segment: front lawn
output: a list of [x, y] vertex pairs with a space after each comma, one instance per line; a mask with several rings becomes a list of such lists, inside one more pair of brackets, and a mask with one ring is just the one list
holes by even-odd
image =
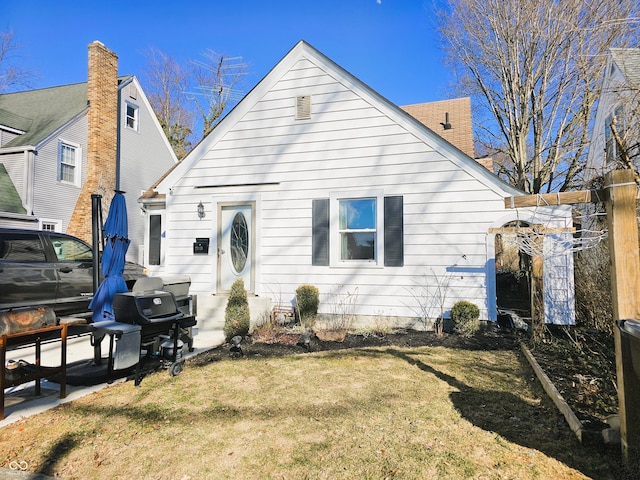
[[617, 457], [580, 444], [536, 381], [531, 370], [517, 349], [483, 350], [426, 346], [404, 347], [392, 345], [298, 354], [281, 357], [250, 356], [211, 361], [196, 358], [187, 362], [184, 371], [175, 378], [162, 371], [146, 377], [138, 388], [130, 380], [0, 429], [0, 465], [7, 469], [11, 461], [26, 462], [29, 470], [67, 479], [434, 479], [538, 479], [619, 478]]

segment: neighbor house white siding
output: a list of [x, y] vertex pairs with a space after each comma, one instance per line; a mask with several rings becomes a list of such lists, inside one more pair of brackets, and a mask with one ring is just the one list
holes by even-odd
[[[37, 216], [43, 216], [48, 219], [61, 221], [62, 232], [66, 231], [75, 205], [80, 194], [81, 186], [86, 180], [87, 170], [87, 118], [86, 113], [67, 124], [62, 129], [43, 141], [38, 147], [38, 151], [34, 161], [34, 175], [33, 179], [34, 201], [33, 210]], [[77, 165], [77, 170], [81, 177], [81, 182], [75, 185], [58, 181], [59, 142], [76, 145], [81, 157], [81, 164]]]
[[[136, 78], [132, 77], [120, 90], [120, 163], [119, 187], [123, 192], [126, 200], [128, 217], [128, 236], [131, 241], [127, 254], [127, 260], [142, 264], [144, 260], [145, 217], [138, 203], [138, 198], [154, 179], [158, 178], [166, 171], [175, 164], [176, 158], [148, 101]], [[138, 107], [138, 129], [134, 130], [126, 126], [126, 108], [127, 102]]]

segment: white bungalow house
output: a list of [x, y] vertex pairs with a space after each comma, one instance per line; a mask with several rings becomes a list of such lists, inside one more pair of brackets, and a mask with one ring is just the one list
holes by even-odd
[[[157, 275], [190, 275], [192, 292], [198, 295], [199, 313], [207, 303], [225, 295], [236, 278], [242, 278], [249, 293], [272, 302], [293, 301], [297, 287], [308, 283], [320, 289], [320, 313], [361, 323], [387, 321], [397, 325], [426, 329], [458, 300], [469, 300], [480, 308], [482, 320], [497, 320], [494, 234], [488, 232], [517, 220], [530, 223], [566, 222], [571, 217], [567, 208], [553, 210], [561, 217], [542, 217], [543, 210], [506, 210], [504, 197], [523, 195], [406, 112], [397, 107], [304, 41], [300, 41], [246, 96], [198, 146], [139, 199], [149, 217], [145, 265]], [[558, 279], [546, 282], [546, 317], [548, 322], [573, 323], [573, 266], [570, 254], [547, 262], [547, 270], [567, 283], [558, 289]]]
[[70, 233], [91, 242], [92, 228], [92, 195], [100, 194], [105, 215], [115, 189], [126, 191], [129, 224], [128, 233], [131, 244], [127, 253], [127, 260], [141, 263], [146, 219], [141, 213], [137, 199], [150, 183], [178, 161], [135, 75], [118, 76], [118, 57], [96, 40], [88, 46], [88, 78], [86, 82], [0, 95], [0, 207], [0, 227], [39, 229]]

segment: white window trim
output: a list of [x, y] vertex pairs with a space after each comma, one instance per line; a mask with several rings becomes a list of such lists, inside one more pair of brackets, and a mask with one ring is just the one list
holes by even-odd
[[[124, 118], [123, 119], [125, 128], [132, 130], [139, 133], [140, 129], [140, 110], [139, 106], [134, 103], [125, 100]], [[127, 107], [133, 108], [135, 112], [134, 121], [134, 127], [129, 126], [128, 121], [129, 115], [128, 117]]]
[[48, 230], [54, 232], [63, 233], [62, 230], [62, 221], [57, 219], [41, 218], [39, 218], [39, 229], [43, 231], [43, 225], [45, 224], [49, 224], [54, 226], [54, 230]]
[[[365, 190], [333, 192], [330, 195], [330, 211], [329, 228], [330, 250], [330, 267], [359, 268], [365, 267], [372, 268], [383, 268], [384, 264], [384, 191], [377, 189], [373, 190]], [[342, 260], [341, 255], [339, 225], [339, 201], [345, 199], [361, 199], [364, 198], [376, 198], [376, 227], [375, 250], [374, 249], [375, 260]]]
[[[74, 142], [70, 142], [63, 139], [58, 139], [57, 158], [57, 162], [56, 179], [58, 183], [80, 187], [81, 185], [82, 169], [81, 171], [82, 163], [82, 146]], [[61, 171], [62, 159], [62, 146], [67, 146], [73, 148], [75, 152], [74, 178], [73, 183], [62, 179]]]

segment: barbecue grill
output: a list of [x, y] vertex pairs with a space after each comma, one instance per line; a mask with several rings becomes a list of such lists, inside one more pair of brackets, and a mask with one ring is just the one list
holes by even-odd
[[176, 375], [181, 372], [183, 363], [182, 350], [185, 340], [191, 346], [193, 341], [190, 328], [196, 324], [195, 317], [186, 315], [179, 309], [174, 294], [168, 291], [154, 290], [150, 291], [120, 293], [115, 295], [112, 303], [115, 321], [96, 322], [91, 325], [96, 361], [100, 355], [99, 347], [102, 340], [106, 335], [110, 335], [109, 371], [127, 368], [137, 364], [136, 371], [136, 385], [140, 380], [141, 364], [158, 363], [163, 367], [168, 368], [171, 375]]

